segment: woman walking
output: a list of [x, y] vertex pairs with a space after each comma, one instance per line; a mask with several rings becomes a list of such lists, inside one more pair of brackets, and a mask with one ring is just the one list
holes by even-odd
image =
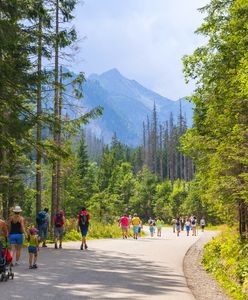
[[9, 224], [9, 239], [11, 246], [11, 250], [13, 259], [16, 258], [15, 266], [16, 265], [18, 265], [21, 254], [21, 251], [23, 243], [23, 234], [27, 235], [26, 234], [26, 232], [24, 224], [24, 218], [19, 214], [23, 211], [22, 210], [20, 206], [15, 206], [14, 210], [13, 208], [13, 213], [14, 213], [9, 219], [8, 226]]

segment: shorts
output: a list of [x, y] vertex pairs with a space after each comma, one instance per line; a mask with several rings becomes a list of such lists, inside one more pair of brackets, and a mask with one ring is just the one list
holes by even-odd
[[63, 226], [59, 227], [56, 227], [55, 225], [54, 230], [54, 235], [56, 239], [60, 239], [60, 241], [63, 237], [64, 229], [63, 231]]
[[88, 231], [88, 226], [84, 226], [86, 227], [80, 227], [81, 233], [83, 238], [84, 237], [87, 235]]
[[11, 245], [22, 245], [23, 243], [23, 234], [9, 234], [9, 240]]
[[139, 230], [140, 226], [138, 225], [133, 225], [133, 232], [134, 234], [138, 234], [139, 232]]
[[138, 233], [141, 233], [141, 227], [139, 225]]
[[121, 228], [127, 230], [129, 227], [130, 226], [121, 226]]
[[186, 226], [186, 231], [190, 231], [190, 226]]
[[201, 228], [204, 229], [205, 227], [205, 225], [201, 225]]
[[155, 230], [154, 227], [150, 227], [150, 232], [153, 233], [154, 233]]
[[37, 247], [35, 246], [28, 246], [28, 252], [33, 254], [37, 254]]
[[43, 224], [39, 226], [38, 229], [39, 233], [39, 237], [43, 240], [46, 240], [47, 238], [48, 232], [48, 228], [47, 224]]
[[176, 228], [177, 231], [180, 231], [181, 230], [181, 226], [179, 225], [177, 225]]

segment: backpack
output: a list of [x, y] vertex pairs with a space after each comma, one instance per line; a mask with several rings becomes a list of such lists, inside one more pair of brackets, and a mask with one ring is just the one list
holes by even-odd
[[88, 218], [88, 213], [84, 214], [82, 213], [80, 214], [80, 218], [79, 222], [80, 226], [84, 226], [82, 227], [87, 226], [89, 225]]
[[36, 221], [38, 226], [42, 225], [46, 223], [46, 212], [44, 211], [42, 211], [38, 213], [37, 216]]
[[191, 224], [194, 225], [196, 224], [195, 219], [193, 219]]
[[64, 222], [63, 221], [63, 215], [61, 213], [57, 213], [55, 217], [55, 221], [54, 222], [56, 227], [60, 227], [63, 226]]

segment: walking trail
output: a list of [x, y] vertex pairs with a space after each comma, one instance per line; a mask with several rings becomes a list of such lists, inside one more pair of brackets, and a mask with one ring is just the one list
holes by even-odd
[[136, 240], [129, 238], [128, 240], [116, 239], [95, 240], [88, 242], [89, 250], [79, 251], [80, 242], [72, 242], [64, 243], [63, 248], [56, 250], [52, 248], [40, 249], [38, 263], [39, 268], [35, 270], [28, 269], [26, 248], [23, 252], [21, 265], [14, 267], [15, 279], [0, 283], [0, 291], [1, 299], [84, 299], [137, 299], [190, 300], [195, 299], [188, 287], [183, 272], [183, 258], [190, 246], [204, 234], [200, 232], [197, 237], [186, 236], [186, 232], [182, 232], [179, 238], [173, 233], [171, 228], [163, 228], [162, 238], [152, 237], [147, 237]]

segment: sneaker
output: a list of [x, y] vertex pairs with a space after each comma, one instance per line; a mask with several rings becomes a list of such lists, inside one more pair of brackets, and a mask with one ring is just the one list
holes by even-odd
[[57, 243], [55, 243], [55, 249], [58, 249]]
[[29, 266], [29, 269], [33, 269], [33, 266]]
[[85, 249], [88, 249], [88, 247], [85, 243]]
[[80, 250], [83, 250], [83, 243], [80, 248]]
[[59, 248], [62, 249], [62, 244], [61, 245], [60, 243]]
[[34, 269], [37, 269], [37, 267], [38, 269], [37, 264], [35, 264], [31, 267]]

